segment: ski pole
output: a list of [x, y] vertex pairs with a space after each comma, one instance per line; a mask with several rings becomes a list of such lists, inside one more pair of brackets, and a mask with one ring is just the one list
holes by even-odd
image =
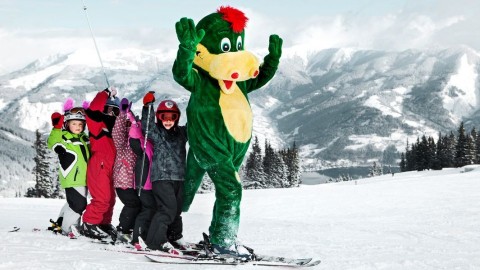
[[101, 56], [95, 39], [93, 32], [88, 15], [87, 11], [87, 7], [84, 1], [85, 0], [82, 0], [83, 6], [83, 8], [85, 15], [90, 31], [94, 44], [101, 66], [103, 74], [104, 74], [107, 85], [107, 88], [111, 87], [110, 86], [107, 75], [106, 74]]
[[[153, 102], [149, 105], [148, 109], [147, 120], [146, 122], [145, 137], [143, 148], [142, 166], [141, 170], [140, 179], [140, 186], [138, 192], [138, 196], [140, 197], [142, 189], [143, 189], [143, 177], [145, 161], [146, 154], [146, 150], [148, 135], [149, 128], [150, 116], [151, 110], [153, 110]], [[152, 92], [154, 91], [149, 91]]]

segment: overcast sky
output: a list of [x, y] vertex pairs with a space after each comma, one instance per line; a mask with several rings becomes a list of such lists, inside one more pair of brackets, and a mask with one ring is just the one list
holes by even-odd
[[[178, 47], [174, 25], [181, 17], [190, 17], [197, 21], [206, 15], [215, 11], [220, 5], [228, 5], [241, 9], [250, 20], [247, 26], [245, 42], [247, 49], [267, 48], [268, 36], [273, 33], [279, 34], [284, 40], [284, 47], [294, 50], [317, 50], [335, 47], [353, 47], [362, 49], [391, 50], [438, 48], [459, 45], [466, 45], [480, 52], [480, 0], [259, 0], [225, 1], [190, 0], [85, 0], [88, 14], [100, 51], [122, 48], [155, 49], [165, 50]], [[92, 48], [93, 44], [86, 19], [82, 0], [0, 0], [0, 74], [20, 68], [33, 61], [53, 54], [70, 52], [83, 48]]]

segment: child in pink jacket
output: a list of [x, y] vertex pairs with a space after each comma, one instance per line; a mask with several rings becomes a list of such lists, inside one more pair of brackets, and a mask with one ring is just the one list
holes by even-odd
[[153, 146], [150, 140], [147, 140], [145, 152], [145, 135], [142, 131], [141, 122], [136, 119], [133, 114], [129, 114], [129, 118], [132, 124], [129, 133], [129, 141], [130, 147], [136, 155], [137, 157], [135, 165], [135, 188], [141, 203], [141, 209], [135, 221], [132, 240], [132, 244], [135, 244], [139, 242], [139, 237], [146, 240], [146, 238], [152, 217], [155, 212], [155, 201], [151, 190], [152, 186], [150, 179], [150, 170], [153, 154]]

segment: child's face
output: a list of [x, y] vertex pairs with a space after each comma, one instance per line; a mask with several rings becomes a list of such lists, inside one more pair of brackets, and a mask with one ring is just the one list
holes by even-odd
[[175, 122], [176, 121], [168, 120], [162, 120], [162, 123], [165, 128], [165, 129], [169, 130], [170, 129], [174, 126]]
[[68, 122], [68, 128], [70, 132], [76, 134], [80, 134], [84, 129], [84, 122], [79, 120], [71, 120], [69, 121]]

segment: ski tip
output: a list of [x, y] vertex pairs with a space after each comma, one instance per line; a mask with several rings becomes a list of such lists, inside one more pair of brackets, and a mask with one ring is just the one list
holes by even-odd
[[20, 230], [20, 227], [15, 227], [17, 226], [13, 227], [13, 229], [8, 231], [9, 232], [16, 232]]
[[307, 264], [302, 266], [309, 267], [310, 267], [318, 265], [321, 263], [321, 260], [315, 260], [310, 262]]

